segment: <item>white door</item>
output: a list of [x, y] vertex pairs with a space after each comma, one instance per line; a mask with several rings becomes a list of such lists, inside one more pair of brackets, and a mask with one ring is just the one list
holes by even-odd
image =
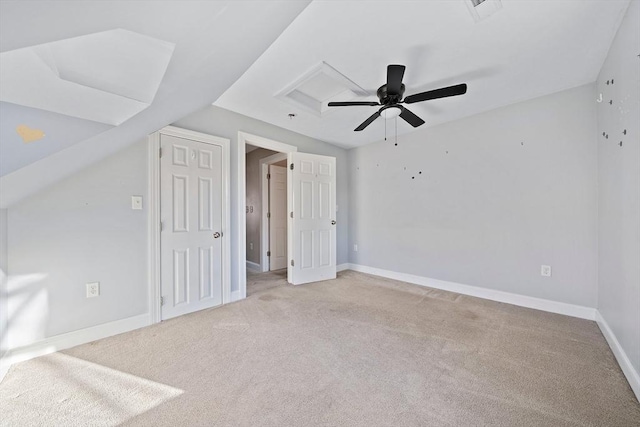
[[161, 152], [161, 282], [163, 303], [161, 313], [162, 320], [222, 304], [222, 240], [228, 236], [222, 236], [223, 183], [222, 174], [223, 146], [162, 134], [160, 138]]
[[286, 167], [270, 165], [269, 170], [270, 177], [269, 182], [269, 266], [271, 271], [287, 268], [287, 197], [287, 176]]
[[336, 278], [336, 193], [336, 159], [332, 157], [293, 152], [288, 154], [288, 178], [290, 197], [288, 206], [290, 213], [291, 229], [288, 274], [289, 280], [293, 285]]

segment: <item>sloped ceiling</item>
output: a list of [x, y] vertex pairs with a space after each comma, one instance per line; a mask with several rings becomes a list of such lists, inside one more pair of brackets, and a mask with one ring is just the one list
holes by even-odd
[[[151, 102], [148, 107], [124, 122], [104, 123], [79, 118], [53, 111], [5, 102], [0, 104], [0, 136], [0, 157], [10, 152], [5, 144], [24, 144], [15, 130], [19, 123], [42, 131], [46, 137], [21, 146], [24, 150], [12, 152], [10, 163], [20, 165], [7, 168], [11, 171], [0, 177], [0, 207], [5, 207], [107, 156], [192, 112], [212, 103], [242, 75], [307, 5], [308, 1], [10, 1], [1, 1], [0, 6], [0, 53], [115, 30], [127, 31], [176, 45], [170, 61], [154, 96], [149, 97], [149, 90], [139, 95]], [[82, 57], [77, 57], [80, 65], [59, 71], [68, 76], [82, 67]], [[72, 76], [82, 84], [90, 86], [86, 73]], [[100, 88], [118, 91], [103, 81]]]
[[[380, 118], [362, 132], [352, 131], [379, 107], [337, 107], [321, 115], [287, 102], [278, 94], [324, 62], [358, 86], [369, 92], [368, 96], [349, 98], [355, 100], [378, 101], [375, 90], [386, 81], [386, 65], [403, 63], [407, 67], [404, 79], [406, 95], [466, 82], [469, 90], [464, 96], [412, 104], [409, 108], [425, 120], [427, 127], [595, 81], [629, 1], [607, 0], [574, 1], [502, 0], [502, 9], [478, 23], [473, 19], [464, 0], [445, 1], [316, 1], [309, 5], [278, 39], [227, 92], [216, 101], [215, 105], [297, 132], [347, 148], [359, 146], [383, 139], [385, 122]], [[415, 131], [406, 122], [398, 120], [398, 135]], [[321, 94], [316, 94], [310, 103], [321, 100]], [[393, 120], [388, 120], [389, 133], [393, 131]], [[289, 112], [297, 115], [293, 120], [288, 117]], [[334, 94], [335, 90], [326, 92], [327, 97]]]

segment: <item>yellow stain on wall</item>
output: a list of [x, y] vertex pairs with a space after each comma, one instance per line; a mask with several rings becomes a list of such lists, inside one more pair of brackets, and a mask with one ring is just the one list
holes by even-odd
[[15, 127], [18, 134], [22, 139], [24, 143], [28, 143], [39, 140], [45, 137], [45, 133], [41, 130], [37, 129], [33, 129], [26, 125], [22, 124]]

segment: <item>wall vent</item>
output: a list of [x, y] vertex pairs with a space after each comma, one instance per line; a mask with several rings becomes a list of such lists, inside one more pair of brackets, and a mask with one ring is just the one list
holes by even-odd
[[465, 3], [471, 15], [475, 22], [478, 22], [487, 18], [502, 9], [502, 4], [501, 0], [464, 0]]
[[326, 63], [324, 61], [306, 73], [290, 85], [276, 94], [275, 97], [297, 107], [321, 117], [329, 111], [328, 103], [334, 101], [350, 101], [362, 97], [369, 96], [370, 94], [345, 76]]

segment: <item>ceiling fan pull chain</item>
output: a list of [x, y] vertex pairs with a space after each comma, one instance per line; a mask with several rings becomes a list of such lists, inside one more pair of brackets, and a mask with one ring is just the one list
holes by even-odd
[[385, 137], [384, 139], [386, 142], [387, 138], [387, 132], [386, 119], [384, 120], [385, 126]]
[[397, 115], [394, 120], [395, 124], [395, 144], [397, 147]]

